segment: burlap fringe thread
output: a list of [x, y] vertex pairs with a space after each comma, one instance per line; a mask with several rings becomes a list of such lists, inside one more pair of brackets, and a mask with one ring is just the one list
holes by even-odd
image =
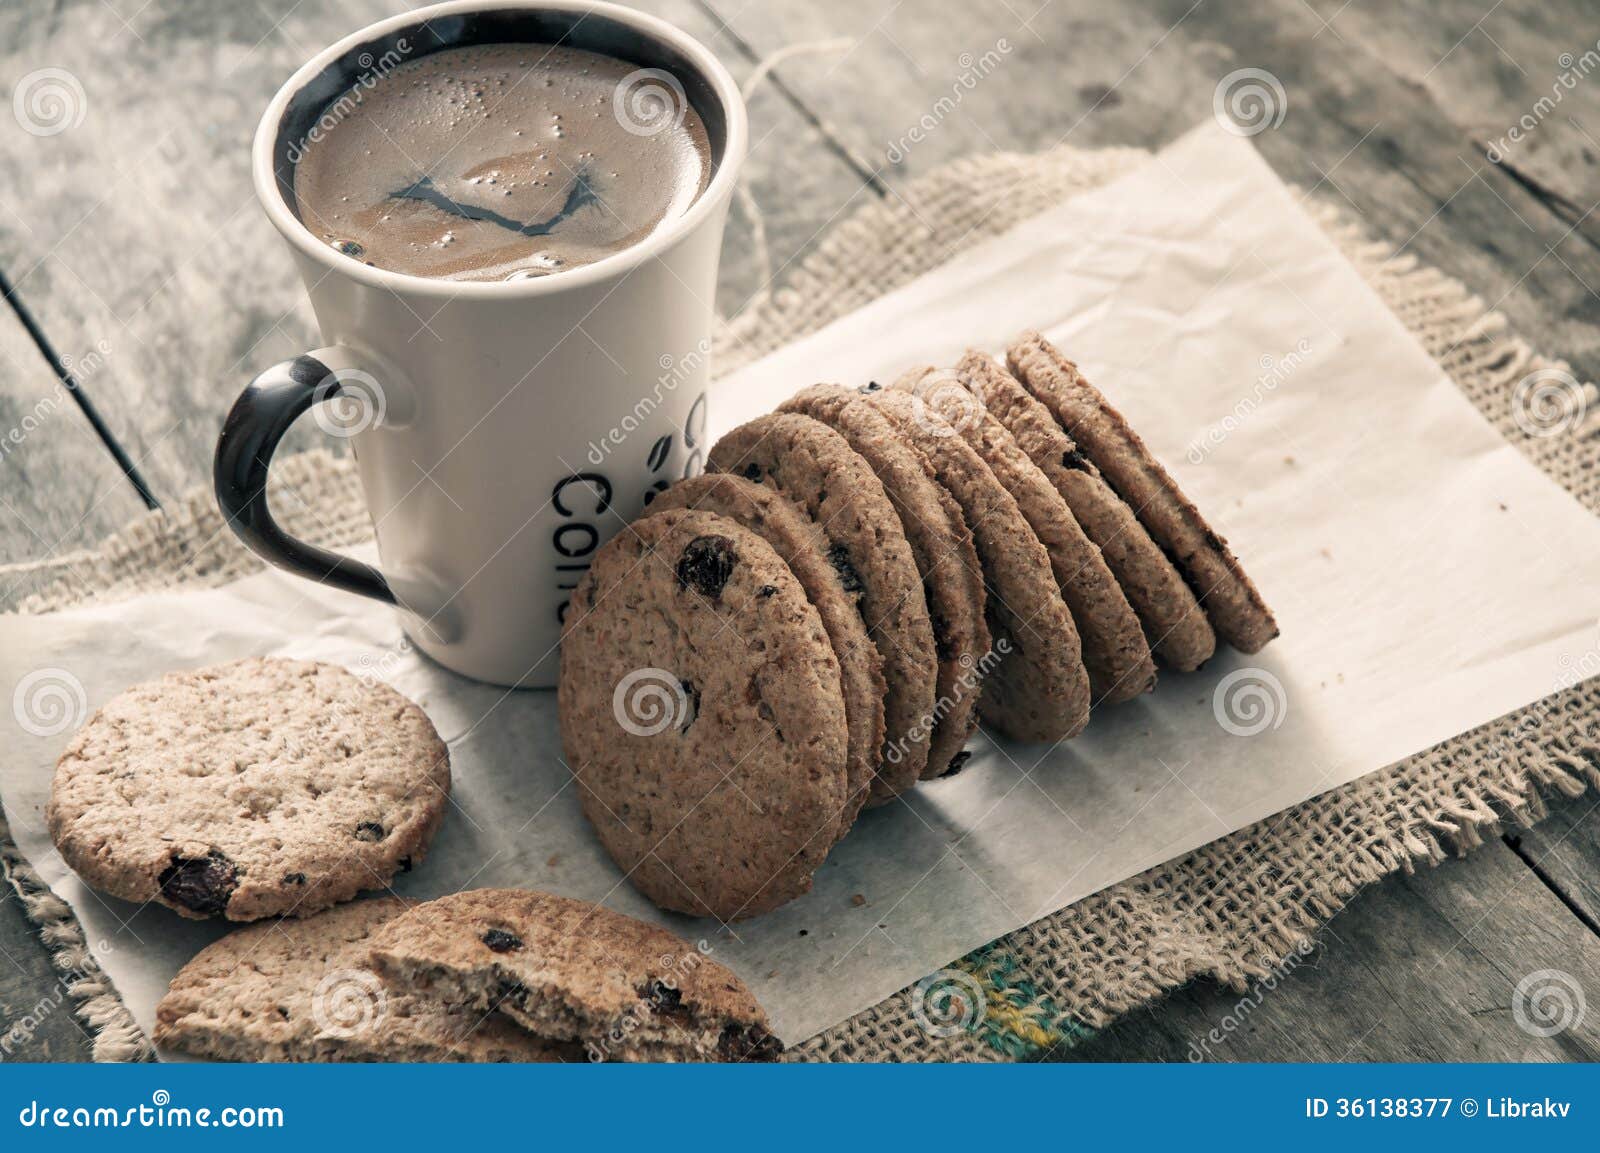
[[[811, 1060], [981, 1060], [1047, 1056], [1199, 976], [1243, 990], [1298, 950], [1362, 888], [1394, 872], [1468, 852], [1508, 819], [1526, 827], [1543, 817], [1549, 790], [1572, 797], [1600, 784], [1599, 680], [1582, 684], [1081, 901], [956, 962], [977, 979], [989, 1004], [978, 1029], [936, 1039], [916, 1021], [909, 989], [797, 1047], [790, 1057]], [[917, 180], [835, 227], [776, 291], [721, 328], [716, 363], [724, 374], [811, 332], [1061, 200], [1110, 180], [1148, 158], [1136, 149], [1083, 152], [1065, 147], [1035, 156], [1003, 154], [965, 159]], [[1600, 472], [1592, 427], [1549, 437], [1529, 436], [1513, 419], [1512, 388], [1532, 372], [1570, 370], [1537, 354], [1459, 282], [1368, 240], [1331, 205], [1309, 204], [1314, 216], [1376, 292], [1500, 432], [1594, 512], [1600, 513]], [[0, 576], [27, 579], [23, 611], [39, 612], [161, 589], [220, 585], [260, 567], [224, 527], [208, 491], [200, 489], [166, 512], [147, 515], [96, 549], [41, 563], [0, 568]], [[153, 1051], [108, 981], [94, 968], [80, 924], [20, 855], [0, 821], [0, 862], [47, 946], [102, 1061], [148, 1060]], [[292, 531], [329, 547], [347, 547], [371, 535], [357, 479], [348, 461], [315, 451], [287, 459], [276, 468], [274, 506]]]

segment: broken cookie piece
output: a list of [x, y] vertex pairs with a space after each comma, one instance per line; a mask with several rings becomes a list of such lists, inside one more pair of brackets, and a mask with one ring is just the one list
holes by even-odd
[[159, 1046], [214, 1060], [292, 1062], [320, 1061], [513, 1062], [584, 1061], [588, 1055], [579, 1043], [543, 1041], [496, 1014], [451, 1008], [409, 989], [385, 983], [369, 962], [373, 934], [411, 908], [413, 903], [392, 896], [351, 903], [312, 917], [245, 927], [209, 945], [181, 969], [158, 1006], [154, 1039]]
[[511, 1021], [542, 1043], [580, 1045], [593, 1061], [772, 1061], [781, 1051], [764, 1011], [742, 981], [699, 947], [668, 932], [595, 905], [539, 891], [482, 889], [456, 893], [422, 905], [382, 925], [371, 937], [371, 962], [390, 985], [459, 1013], [484, 1013]]

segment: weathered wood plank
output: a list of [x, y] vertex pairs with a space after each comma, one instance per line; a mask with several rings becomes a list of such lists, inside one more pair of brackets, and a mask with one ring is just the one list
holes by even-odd
[[1530, 830], [1520, 830], [1507, 836], [1508, 844], [1540, 877], [1548, 887], [1596, 932], [1600, 934], [1600, 798], [1589, 795], [1554, 810], [1549, 819]]
[[91, 1040], [85, 1027], [76, 1019], [70, 999], [24, 912], [21, 901], [8, 886], [0, 885], [0, 1063], [30, 1061], [82, 1061], [91, 1059]]
[[[148, 5], [32, 2], [0, 9], [0, 75], [16, 85], [43, 61], [70, 74], [82, 97], [66, 89], [83, 120], [52, 136], [0, 130], [0, 263], [53, 339], [65, 348], [108, 340], [115, 348], [94, 393], [109, 423], [144, 466], [159, 496], [204, 481], [222, 411], [251, 373], [315, 343], [312, 321], [287, 253], [252, 200], [246, 153], [260, 110], [284, 78], [323, 43], [404, 6], [392, 0], [273, 0], [269, 3], [219, 6], [204, 0], [153, 0]], [[766, 237], [778, 268], [858, 191], [859, 179], [827, 149], [788, 101], [769, 89], [752, 96], [753, 141], [746, 185], [763, 208]], [[736, 208], [725, 251], [720, 307], [735, 311], [763, 286], [764, 274], [749, 220]], [[690, 0], [652, 0], [644, 5], [705, 39], [743, 76], [752, 63]], [[313, 444], [312, 434], [301, 431], [290, 448]]]
[[[0, 610], [12, 603], [29, 582], [23, 573], [3, 567], [65, 554], [88, 547], [144, 509], [133, 490], [79, 412], [73, 399], [34, 347], [10, 308], [0, 303]], [[108, 347], [68, 346], [72, 351], [59, 351], [91, 382], [112, 352]]]
[[[1465, 0], [1423, 5], [1386, 5], [1379, 9], [1322, 0], [1314, 5], [1330, 23], [1321, 36], [1355, 41], [1399, 77], [1414, 77], [1446, 115], [1474, 142], [1490, 145], [1503, 162], [1556, 194], [1586, 208], [1600, 192], [1600, 87], [1591, 82], [1600, 70], [1600, 27], [1589, 4], [1489, 6]], [[1589, 220], [1582, 230], [1592, 237], [1600, 235], [1600, 222]]]
[[[1219, 82], [1238, 68], [1265, 68], [1282, 86], [1283, 121], [1254, 139], [1283, 177], [1343, 203], [1379, 237], [1465, 280], [1544, 347], [1570, 357], [1586, 377], [1600, 375], [1591, 286], [1600, 286], [1600, 251], [1571, 223], [1600, 193], [1600, 106], [1600, 84], [1580, 83], [1526, 144], [1530, 155], [1545, 148], [1564, 179], [1557, 185], [1579, 204], [1577, 213], [1558, 214], [1550, 200], [1486, 161], [1479, 140], [1492, 129], [1501, 134], [1548, 89], [1553, 55], [1571, 48], [1593, 20], [1584, 0], [1554, 0], [1534, 17], [1524, 4], [1500, 5], [1481, 23], [1483, 4], [1410, 0], [1367, 13], [1345, 10], [1330, 26], [1301, 0], [1242, 0], [1219, 6], [1187, 0], [1142, 0], [1111, 6], [1091, 0], [1059, 0], [1038, 10], [997, 0], [945, 6], [933, 21], [921, 7], [876, 0], [850, 5], [741, 5], [706, 0], [756, 51], [841, 35], [859, 39], [847, 56], [794, 58], [777, 69], [782, 81], [891, 186], [972, 150], [1131, 144], [1156, 147], [1211, 116]], [[1509, 46], [1524, 59], [1514, 67], [1492, 42]]]
[[[1153, 1007], [1129, 1015], [1092, 1041], [1062, 1057], [1077, 1060], [1362, 1061], [1470, 1061], [1595, 1060], [1600, 1054], [1600, 1021], [1591, 1010], [1576, 1026], [1545, 1038], [1520, 1028], [1513, 1008], [1518, 982], [1542, 970], [1560, 971], [1591, 992], [1600, 980], [1600, 941], [1498, 840], [1465, 858], [1391, 880], [1362, 893], [1330, 923], [1316, 952], [1295, 964], [1272, 984], [1257, 984], [1244, 995], [1199, 981]], [[1593, 799], [1559, 805], [1550, 827], [1553, 831], [1593, 806]]]

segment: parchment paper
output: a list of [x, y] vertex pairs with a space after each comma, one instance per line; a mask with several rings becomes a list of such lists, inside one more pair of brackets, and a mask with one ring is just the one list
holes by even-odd
[[[92, 709], [135, 681], [169, 670], [258, 653], [321, 658], [380, 673], [425, 707], [453, 749], [455, 805], [427, 861], [395, 886], [419, 898], [476, 885], [534, 886], [599, 901], [701, 940], [749, 981], [790, 1043], [822, 1030], [993, 938], [1129, 876], [1543, 696], [1597, 667], [1600, 525], [1489, 427], [1363, 283], [1247, 143], [1207, 126], [1116, 183], [1075, 199], [720, 384], [713, 423], [725, 430], [813, 381], [887, 379], [914, 363], [950, 364], [968, 343], [997, 350], [1024, 324], [1044, 329], [1107, 391], [1242, 557], [1277, 612], [1284, 634], [1256, 658], [1222, 655], [1201, 674], [1164, 676], [1153, 696], [1097, 714], [1085, 736], [1055, 749], [978, 742], [969, 769], [866, 816], [826, 863], [808, 897], [734, 929], [659, 915], [627, 886], [591, 836], [561, 763], [553, 695], [499, 690], [463, 681], [404, 650], [394, 618], [381, 607], [272, 572], [214, 591], [154, 595], [108, 606], [0, 621], [0, 687], [14, 696], [64, 671]], [[224, 929], [98, 897], [76, 881], [51, 848], [41, 822], [53, 762], [71, 730], [36, 735], [0, 707], [6, 809], [19, 845], [84, 922], [96, 953], [143, 1027], [176, 968]]]

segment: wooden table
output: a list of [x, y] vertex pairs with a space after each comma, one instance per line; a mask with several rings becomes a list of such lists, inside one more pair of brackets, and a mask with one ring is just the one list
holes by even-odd
[[[1600, 14], [1585, 0], [959, 0], [651, 0], [643, 5], [703, 38], [744, 79], [765, 56], [795, 44], [836, 42], [783, 60], [751, 96], [754, 146], [747, 171], [778, 278], [835, 219], [942, 163], [974, 151], [1122, 144], [1156, 148], [1209, 115], [1219, 79], [1238, 68], [1265, 68], [1283, 84], [1287, 115], [1255, 141], [1280, 174], [1359, 217], [1374, 236], [1467, 282], [1541, 349], [1570, 359], [1581, 379], [1600, 377], [1600, 218], [1600, 69], [1595, 56]], [[0, 457], [0, 562], [21, 563], [78, 550], [204, 480], [222, 411], [249, 373], [315, 343], [309, 314], [288, 258], [250, 197], [246, 151], [261, 107], [292, 69], [328, 41], [405, 5], [384, 0], [11, 0], [0, 8], [0, 82], [10, 91], [36, 69], [63, 69], [84, 94], [63, 132], [34, 136], [0, 107], [0, 263], [12, 308], [0, 310], [0, 432], [26, 430]], [[1600, 821], [1589, 796], [1560, 804], [1545, 824], [1495, 839], [1468, 858], [1364, 892], [1323, 933], [1322, 948], [1252, 1007], [1203, 979], [1065, 1057], [1179, 1060], [1230, 1012], [1245, 1023], [1212, 1053], [1224, 1060], [1594, 1059], [1600, 1056], [1600, 1003], [1579, 1028], [1545, 1039], [1518, 1030], [1509, 1007], [1514, 983], [1532, 969], [1564, 969], [1600, 1002]], [[9, 891], [0, 902], [0, 1032], [55, 993], [49, 961]], [[732, 314], [766, 281], [747, 217], [734, 214], [718, 305]], [[88, 1051], [81, 1025], [57, 1009], [19, 1059], [83, 1059]], [[988, 52], [1002, 60], [894, 164], [890, 150]], [[1495, 165], [1484, 150], [1527, 116], [1535, 126]], [[73, 366], [84, 410], [57, 386], [60, 364]], [[27, 591], [25, 574], [0, 572], [9, 604]], [[1582, 77], [1545, 104], [1562, 72]]]

